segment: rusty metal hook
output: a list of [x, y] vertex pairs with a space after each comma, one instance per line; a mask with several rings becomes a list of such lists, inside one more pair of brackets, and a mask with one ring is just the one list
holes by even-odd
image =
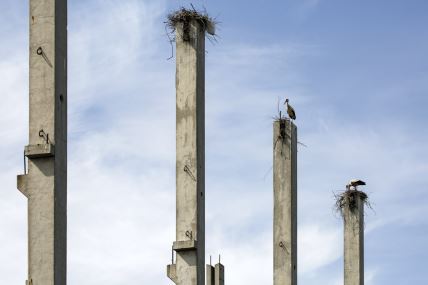
[[45, 53], [42, 47], [39, 47], [36, 52], [38, 56], [39, 55], [42, 56], [45, 60], [47, 64], [51, 67], [53, 67], [52, 64]]
[[280, 247], [288, 253], [288, 251], [284, 242], [282, 241], [280, 241], [279, 246]]
[[49, 134], [45, 133], [43, 129], [42, 129], [40, 130], [39, 131], [39, 137], [43, 138], [44, 139], [45, 139], [46, 144], [49, 144]]
[[186, 237], [189, 237], [187, 238], [192, 239], [192, 231], [186, 231], [185, 233]]
[[195, 176], [193, 174], [187, 164], [186, 166], [185, 164], [184, 169], [184, 170], [192, 179], [193, 180], [196, 182], [197, 180]]

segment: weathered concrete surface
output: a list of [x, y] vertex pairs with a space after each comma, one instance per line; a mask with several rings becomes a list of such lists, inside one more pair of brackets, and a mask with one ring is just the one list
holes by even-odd
[[170, 264], [168, 265], [167, 266], [167, 276], [175, 283], [177, 283], [176, 265], [177, 264]]
[[215, 268], [211, 265], [206, 265], [206, 285], [215, 285]]
[[[185, 30], [188, 31], [189, 41], [183, 41], [183, 23], [176, 25], [176, 55], [177, 59], [176, 68], [176, 240], [175, 245], [180, 245], [180, 250], [176, 250], [176, 285], [201, 285], [205, 283], [205, 179], [205, 97], [204, 91], [205, 77], [205, 32], [202, 26], [193, 20]], [[186, 248], [184, 241], [197, 241]]]
[[28, 283], [34, 285], [66, 285], [66, 274], [67, 184], [67, 0], [30, 0], [30, 99], [29, 144], [26, 148], [26, 155], [28, 159], [28, 174], [18, 176], [18, 188], [28, 199]]
[[344, 285], [364, 285], [364, 200], [357, 192], [356, 199], [350, 202], [346, 200], [342, 208], [344, 221]]
[[215, 265], [215, 280], [214, 284], [217, 285], [224, 285], [224, 266], [220, 263], [219, 263]]
[[274, 121], [274, 136], [273, 140], [274, 154], [274, 163], [273, 167], [274, 173], [274, 226], [273, 240], [274, 244], [274, 285], [297, 285], [297, 129], [295, 125], [287, 120]]

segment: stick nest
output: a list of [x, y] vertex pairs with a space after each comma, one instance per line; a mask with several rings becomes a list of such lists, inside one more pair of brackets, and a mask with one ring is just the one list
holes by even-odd
[[195, 21], [199, 22], [203, 28], [205, 32], [212, 36], [215, 36], [215, 27], [217, 23], [214, 19], [210, 17], [206, 11], [198, 11], [192, 7], [192, 9], [187, 9], [183, 7], [178, 10], [167, 15], [166, 27], [170, 29], [170, 33], [174, 33], [176, 29], [177, 24], [183, 23], [185, 27], [189, 25], [190, 22]]
[[365, 192], [357, 190], [346, 190], [346, 191], [336, 194], [335, 195], [336, 200], [335, 207], [336, 211], [340, 213], [343, 218], [343, 209], [345, 205], [349, 205], [350, 210], [352, 211], [356, 209], [357, 205], [357, 199], [362, 199], [363, 203], [370, 208], [372, 208], [368, 199], [368, 195]]

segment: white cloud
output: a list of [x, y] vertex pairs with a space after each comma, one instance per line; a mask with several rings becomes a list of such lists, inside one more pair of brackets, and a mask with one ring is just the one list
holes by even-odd
[[378, 272], [378, 269], [372, 268], [367, 268], [369, 269], [365, 270], [365, 274], [364, 278], [365, 284], [369, 285], [376, 284], [378, 284], [375, 282], [375, 278]]
[[[0, 62], [1, 93], [3, 94], [2, 99], [2, 103], [0, 106], [0, 125], [3, 126], [0, 130], [0, 135], [2, 139], [3, 148], [7, 147], [11, 147], [22, 140], [25, 125], [20, 123], [24, 123], [28, 118], [28, 113], [25, 108], [28, 104], [27, 94], [28, 87], [26, 74], [28, 70], [26, 67], [27, 62], [24, 55], [22, 54], [13, 54], [6, 60]], [[17, 49], [22, 52], [24, 49]]]
[[298, 247], [299, 255], [300, 273], [304, 274], [308, 272], [312, 272], [337, 260], [341, 255], [341, 236], [342, 231], [336, 228], [326, 228], [322, 229], [322, 227], [313, 223], [312, 224], [300, 227], [299, 232], [299, 242]]
[[[0, 37], [7, 39], [0, 47], [0, 53], [4, 55], [0, 61], [0, 92], [1, 96], [0, 111], [0, 135], [1, 139], [0, 156], [0, 180], [2, 184], [0, 195], [0, 272], [2, 284], [22, 284], [25, 280], [25, 275], [27, 270], [26, 259], [27, 254], [26, 199], [16, 188], [16, 174], [23, 172], [23, 147], [26, 142], [26, 125], [28, 121], [28, 61], [25, 55], [25, 37], [21, 34], [11, 35], [7, 32], [21, 28], [13, 8], [7, 7], [3, 10], [8, 12], [8, 16], [1, 19]], [[6, 22], [13, 27], [9, 27]]]
[[[164, 277], [164, 268], [169, 260], [169, 247], [173, 239], [174, 196], [171, 195], [174, 187], [173, 166], [169, 169], [164, 167], [139, 167], [133, 170], [133, 164], [123, 160], [115, 160], [112, 164], [109, 160], [125, 149], [124, 145], [113, 140], [108, 143], [108, 148], [98, 144], [98, 140], [90, 137], [80, 142], [75, 152], [75, 157], [70, 164], [69, 183], [69, 269], [70, 283], [103, 284], [101, 283], [118, 284], [129, 283], [135, 280], [142, 280], [146, 283], [168, 284]], [[100, 145], [100, 149], [93, 151], [91, 159], [86, 158], [93, 145]], [[132, 135], [132, 133], [123, 133], [120, 135]], [[138, 156], [134, 160], [139, 161]]]

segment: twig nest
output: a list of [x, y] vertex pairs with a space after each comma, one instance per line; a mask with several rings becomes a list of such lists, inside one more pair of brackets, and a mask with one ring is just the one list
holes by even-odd
[[207, 24], [207, 33], [213, 36], [215, 36], [216, 28], [215, 23], [213, 21], [209, 21]]
[[172, 31], [170, 32], [175, 32], [177, 24], [181, 23], [186, 27], [193, 21], [197, 21], [201, 26], [205, 32], [212, 36], [215, 36], [216, 28], [216, 22], [205, 12], [200, 12], [193, 9], [187, 9], [183, 7], [175, 12], [170, 13], [167, 17], [167, 23], [166, 21], [167, 27]]
[[368, 200], [368, 196], [365, 192], [357, 190], [348, 190], [334, 196], [336, 196], [336, 210], [342, 214], [343, 216], [343, 208], [347, 205], [352, 212], [357, 206], [357, 199], [361, 199], [364, 204], [369, 206], [370, 208], [370, 204]]

